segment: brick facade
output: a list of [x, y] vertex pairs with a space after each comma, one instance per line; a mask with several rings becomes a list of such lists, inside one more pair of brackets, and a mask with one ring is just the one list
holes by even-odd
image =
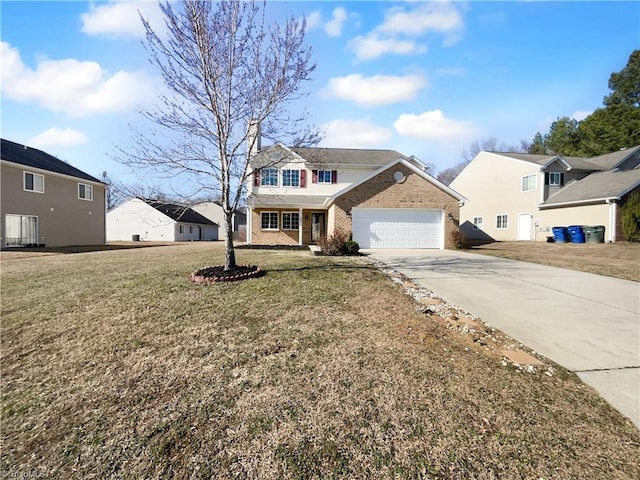
[[[382, 172], [374, 177], [337, 198], [334, 205], [335, 227], [347, 232], [352, 230], [351, 213], [352, 207], [389, 208], [406, 208], [439, 209], [444, 210], [445, 226], [445, 248], [454, 248], [451, 238], [451, 232], [457, 230], [459, 222], [459, 200], [447, 193], [405, 166], [399, 164]], [[399, 171], [406, 177], [399, 184], [394, 178], [394, 174]]]
[[[259, 245], [297, 245], [299, 238], [298, 230], [282, 230], [282, 212], [298, 212], [298, 209], [266, 208], [252, 210], [252, 244]], [[313, 213], [325, 213], [325, 226], [326, 224], [326, 210], [312, 209], [303, 209], [301, 218], [302, 228], [302, 243], [305, 245], [313, 244], [311, 237], [311, 218]], [[261, 230], [261, 212], [278, 212], [279, 218], [279, 230]]]

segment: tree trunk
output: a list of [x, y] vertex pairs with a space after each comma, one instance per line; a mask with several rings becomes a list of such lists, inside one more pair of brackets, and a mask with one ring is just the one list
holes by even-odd
[[233, 212], [225, 212], [225, 223], [226, 227], [225, 244], [225, 265], [224, 270], [230, 270], [236, 268], [236, 263], [234, 247], [233, 242], [233, 224], [232, 226]]

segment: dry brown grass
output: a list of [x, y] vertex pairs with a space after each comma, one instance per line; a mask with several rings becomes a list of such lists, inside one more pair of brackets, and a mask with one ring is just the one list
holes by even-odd
[[33, 258], [2, 263], [2, 473], [8, 476], [35, 472], [45, 478], [466, 478], [484, 479], [555, 478], [638, 478], [640, 474], [640, 432], [573, 375], [557, 367], [558, 375], [525, 374], [492, 358], [417, 310], [411, 299], [363, 259], [315, 257], [305, 252], [238, 250], [239, 262], [258, 263], [268, 271], [265, 277], [235, 284], [193, 285], [187, 281], [191, 270], [223, 261], [222, 248], [205, 244]]
[[576, 244], [568, 243], [562, 244], [539, 242], [497, 242], [485, 245], [472, 247], [470, 252], [530, 262], [604, 275], [640, 282], [640, 243], [619, 242], [613, 243], [594, 243]]

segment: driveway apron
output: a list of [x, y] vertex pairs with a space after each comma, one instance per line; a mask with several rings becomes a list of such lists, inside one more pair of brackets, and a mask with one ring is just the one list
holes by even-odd
[[404, 274], [448, 301], [472, 313], [543, 355], [577, 374], [583, 381], [596, 389], [606, 400], [640, 427], [640, 286], [636, 282], [530, 263], [449, 250], [364, 250], [373, 258]]

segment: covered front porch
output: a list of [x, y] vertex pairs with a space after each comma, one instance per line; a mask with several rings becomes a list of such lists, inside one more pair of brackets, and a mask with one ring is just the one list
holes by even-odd
[[321, 237], [327, 234], [328, 226], [328, 210], [324, 204], [326, 199], [322, 197], [285, 196], [276, 197], [250, 196], [248, 203], [248, 229], [247, 243], [255, 245], [316, 245]]

